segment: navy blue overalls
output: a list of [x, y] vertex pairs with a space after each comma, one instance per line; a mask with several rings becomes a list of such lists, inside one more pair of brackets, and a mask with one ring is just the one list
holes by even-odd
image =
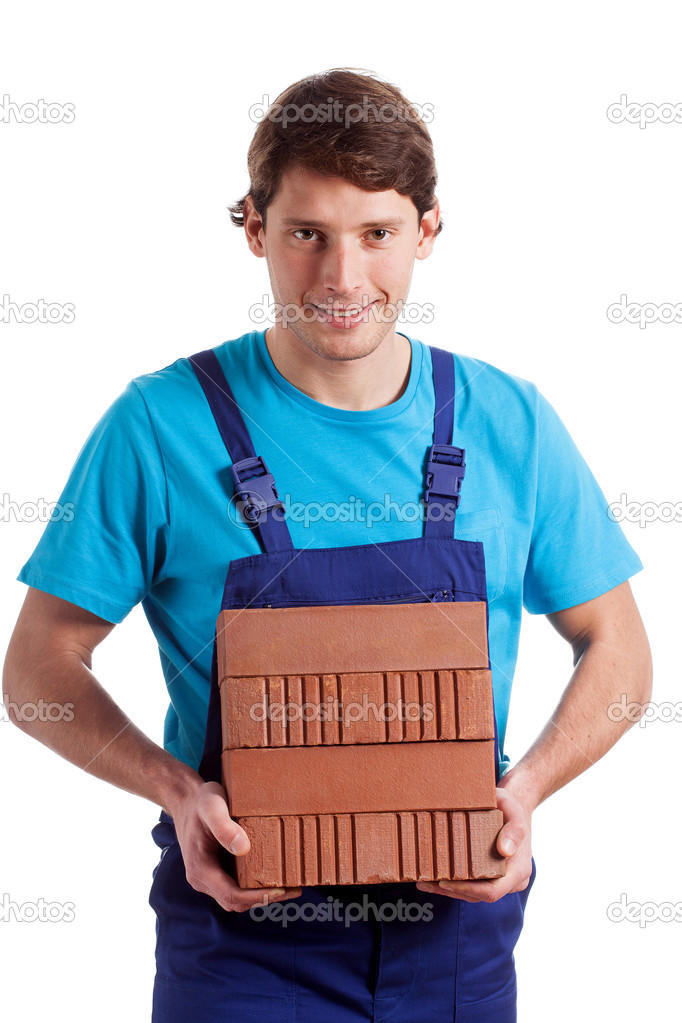
[[[494, 904], [474, 903], [421, 891], [412, 883], [303, 887], [301, 897], [240, 913], [225, 911], [210, 897], [189, 886], [171, 816], [163, 812], [152, 834], [162, 852], [149, 895], [158, 918], [153, 1023], [313, 1023], [359, 1023], [366, 1020], [376, 1023], [515, 1023], [516, 987], [513, 950], [520, 932], [530, 884], [524, 892], [508, 894]], [[452, 354], [432, 347], [435, 406], [433, 447], [427, 452], [424, 535], [420, 538], [335, 548], [295, 549], [270, 475], [257, 454], [214, 351], [201, 352], [191, 359], [229, 453], [235, 486], [264, 553], [233, 560], [229, 565], [221, 609], [439, 600], [487, 601], [483, 543], [454, 539], [454, 521], [464, 469], [464, 450], [452, 446], [455, 384]], [[198, 771], [205, 781], [220, 781], [221, 723], [215, 647], [204, 753]], [[233, 874], [234, 858], [225, 852], [224, 865]], [[298, 905], [302, 910], [284, 918], [283, 910]]]

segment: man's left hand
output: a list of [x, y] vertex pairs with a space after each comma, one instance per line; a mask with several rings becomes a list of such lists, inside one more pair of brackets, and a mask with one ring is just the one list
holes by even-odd
[[498, 808], [503, 812], [504, 824], [497, 837], [497, 850], [506, 860], [506, 876], [488, 880], [430, 881], [417, 882], [417, 889], [461, 899], [468, 902], [494, 902], [510, 892], [522, 891], [527, 887], [532, 872], [531, 851], [531, 813], [508, 789], [497, 787], [496, 792]]

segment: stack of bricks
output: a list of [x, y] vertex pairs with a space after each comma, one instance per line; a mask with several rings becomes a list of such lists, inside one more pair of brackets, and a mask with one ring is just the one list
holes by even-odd
[[222, 773], [230, 814], [249, 835], [251, 851], [235, 859], [238, 885], [248, 888], [498, 877], [504, 875], [504, 862], [494, 844], [504, 820], [495, 799], [495, 749], [491, 674], [488, 665], [485, 603], [431, 602], [415, 604], [326, 606], [222, 611], [218, 623], [218, 661], [223, 739]]

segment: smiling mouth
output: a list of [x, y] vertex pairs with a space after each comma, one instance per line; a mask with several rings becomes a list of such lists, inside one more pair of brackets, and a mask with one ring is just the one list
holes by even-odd
[[361, 308], [357, 306], [340, 308], [336, 307], [329, 308], [324, 306], [314, 305], [314, 308], [320, 312], [326, 317], [334, 319], [352, 319], [361, 315], [379, 300], [374, 300]]

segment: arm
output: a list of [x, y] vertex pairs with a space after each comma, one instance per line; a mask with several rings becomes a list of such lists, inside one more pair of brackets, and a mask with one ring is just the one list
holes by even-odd
[[[218, 855], [221, 845], [227, 849], [238, 836], [243, 836], [247, 844], [231, 850], [236, 856], [248, 851], [249, 844], [243, 829], [229, 817], [225, 790], [217, 783], [205, 783], [198, 773], [168, 753], [141, 732], [117, 705], [91, 672], [93, 650], [112, 630], [114, 625], [71, 603], [30, 587], [8, 648], [3, 675], [3, 693], [10, 703], [12, 719], [22, 730], [89, 773], [164, 807], [174, 820], [188, 878], [193, 887], [214, 897], [224, 908], [243, 912], [255, 904], [271, 901], [274, 890], [242, 890], [220, 865]], [[60, 721], [20, 721], [12, 712], [12, 705], [41, 702], [68, 705]], [[300, 894], [300, 889], [290, 890], [279, 898]]]
[[[527, 886], [531, 871], [531, 816], [540, 803], [600, 759], [632, 725], [633, 721], [612, 721], [606, 712], [626, 692], [628, 701], [644, 704], [650, 699], [652, 684], [652, 661], [647, 637], [628, 582], [624, 582], [600, 597], [547, 616], [552, 625], [573, 649], [574, 672], [552, 717], [527, 753], [499, 782], [498, 803], [504, 814], [505, 824], [498, 836], [498, 851], [507, 858], [507, 876], [493, 881], [467, 882], [445, 882], [447, 892], [466, 901], [495, 901], [507, 892], [523, 890]], [[443, 886], [419, 883], [418, 887], [443, 894]]]

